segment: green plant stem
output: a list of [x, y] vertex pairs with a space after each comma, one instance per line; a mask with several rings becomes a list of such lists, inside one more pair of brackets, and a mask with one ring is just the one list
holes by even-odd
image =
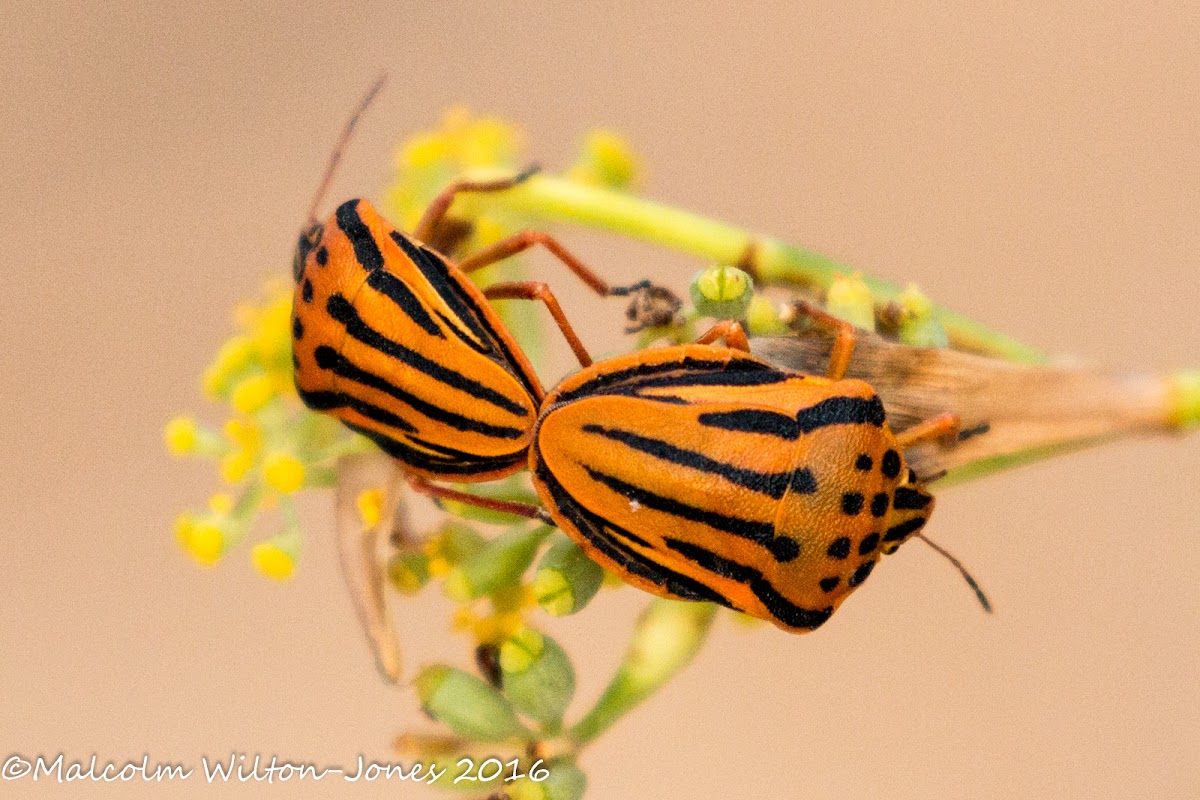
[[708, 602], [684, 602], [654, 598], [638, 621], [628, 650], [616, 674], [597, 703], [569, 732], [570, 739], [581, 747], [592, 741], [628, 712], [657, 691], [691, 662], [707, 638], [717, 607]]
[[[766, 284], [812, 285], [825, 290], [837, 274], [850, 274], [856, 270], [817, 253], [689, 212], [606, 188], [585, 185], [550, 175], [539, 175], [509, 191], [471, 198], [481, 208], [505, 208], [536, 219], [577, 224], [659, 244], [719, 264], [738, 264], [753, 247], [757, 279]], [[942, 323], [955, 347], [1024, 363], [1044, 363], [1044, 354], [948, 309], [935, 306], [931, 314]], [[903, 289], [890, 283], [863, 276], [878, 303], [897, 299]]]

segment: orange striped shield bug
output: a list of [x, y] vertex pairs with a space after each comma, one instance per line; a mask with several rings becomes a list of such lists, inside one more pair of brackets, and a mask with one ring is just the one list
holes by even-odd
[[[530, 230], [504, 240], [456, 264], [425, 244], [438, 229], [458, 193], [503, 191], [528, 178], [532, 170], [515, 177], [488, 181], [460, 180], [450, 185], [431, 204], [411, 236], [392, 226], [364, 199], [343, 202], [323, 225], [312, 221], [300, 237], [294, 261], [293, 344], [296, 387], [308, 407], [335, 415], [346, 425], [368, 437], [401, 464], [410, 477], [471, 482], [498, 478], [523, 468], [544, 391], [533, 368], [490, 304], [489, 298], [542, 300], [583, 367], [592, 362], [547, 285], [539, 282], [499, 283], [480, 291], [466, 275], [538, 244], [546, 248], [600, 296], [627, 295], [650, 287], [648, 281], [628, 288], [611, 287], [547, 234]], [[380, 86], [376, 84], [347, 124], [313, 204], [312, 218], [355, 122]]]
[[[750, 354], [745, 336], [738, 323], [721, 323], [694, 344], [643, 351], [597, 363], [566, 379], [544, 399], [529, 457], [535, 488], [553, 520], [595, 560], [634, 586], [664, 597], [717, 602], [795, 632], [811, 631], [825, 622], [844, 599], [868, 578], [883, 553], [890, 553], [923, 528], [935, 504], [924, 484], [906, 464], [903, 449], [958, 432], [958, 418], [942, 414], [896, 435], [890, 430], [882, 402], [868, 383], [844, 377], [854, 342], [853, 327], [811, 306], [805, 312], [838, 331], [827, 378], [784, 370]], [[724, 337], [727, 347], [712, 344]]]

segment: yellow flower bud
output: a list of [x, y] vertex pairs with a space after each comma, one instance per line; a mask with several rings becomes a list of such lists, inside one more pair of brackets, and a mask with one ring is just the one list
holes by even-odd
[[465, 605], [458, 608], [453, 614], [451, 624], [452, 630], [457, 631], [464, 631], [473, 628], [479, 620], [478, 616], [475, 613], [470, 607]]
[[434, 134], [427, 133], [413, 137], [402, 146], [398, 157], [397, 166], [401, 169], [422, 169], [436, 164], [448, 158], [449, 150], [445, 138]]
[[261, 574], [270, 579], [281, 582], [290, 579], [295, 571], [295, 557], [285, 548], [280, 546], [277, 540], [282, 537], [255, 544], [251, 551], [251, 558], [254, 568]]
[[261, 446], [262, 438], [261, 427], [252, 420], [243, 420], [234, 418], [227, 421], [224, 427], [224, 432], [227, 437], [242, 449], [255, 454]]
[[164, 430], [164, 440], [168, 451], [177, 456], [187, 455], [195, 450], [198, 436], [197, 426], [194, 420], [188, 417], [177, 417], [168, 422]]
[[291, 293], [275, 296], [257, 313], [252, 330], [252, 339], [254, 350], [261, 363], [269, 367], [290, 366], [291, 344], [291, 312], [292, 300]]
[[176, 541], [182, 550], [187, 551], [188, 540], [195, 523], [194, 519], [191, 514], [185, 513], [177, 516], [174, 522], [174, 529], [176, 537]]
[[252, 343], [249, 337], [242, 335], [237, 335], [223, 343], [212, 365], [213, 369], [226, 375], [245, 368], [251, 364], [253, 357]]
[[911, 316], [923, 318], [927, 316], [932, 312], [933, 304], [931, 300], [921, 292], [918, 286], [914, 284], [909, 284], [897, 299], [904, 311]]
[[209, 505], [210, 509], [214, 514], [223, 515], [227, 515], [232, 512], [234, 505], [234, 501], [231, 495], [227, 493], [216, 493], [209, 498]]
[[189, 527], [182, 539], [185, 552], [199, 564], [203, 566], [212, 566], [221, 558], [225, 545], [225, 539], [223, 531], [210, 521], [195, 521]]
[[239, 450], [225, 456], [220, 463], [220, 473], [223, 480], [230, 484], [240, 483], [252, 467], [254, 459], [251, 453], [245, 450]]
[[251, 414], [257, 412], [271, 400], [275, 393], [273, 383], [267, 375], [255, 375], [242, 380], [234, 387], [231, 399], [232, 404], [236, 410], [244, 414]]
[[264, 460], [263, 474], [266, 483], [281, 493], [288, 494], [292, 493], [303, 487], [305, 476], [305, 468], [302, 462], [290, 453], [281, 451], [269, 454]]
[[524, 626], [524, 620], [521, 612], [511, 612], [509, 613], [500, 614], [495, 617], [498, 638], [505, 638], [516, 635]]
[[480, 643], [488, 643], [497, 641], [500, 637], [498, 630], [497, 619], [494, 617], [485, 617], [475, 621], [473, 625], [473, 631], [476, 641]]
[[482, 214], [474, 222], [475, 247], [483, 248], [498, 242], [506, 236], [508, 232], [505, 227], [491, 217]]
[[440, 578], [446, 576], [449, 572], [452, 565], [448, 560], [441, 556], [437, 556], [430, 559], [428, 567], [429, 576], [436, 578]]
[[519, 138], [515, 129], [496, 119], [484, 118], [473, 122], [468, 128], [459, 146], [459, 157], [467, 169], [482, 167], [503, 166], [510, 162], [519, 146]]
[[585, 141], [583, 160], [571, 173], [571, 177], [590, 183], [595, 183], [623, 190], [632, 184], [639, 170], [639, 165], [627, 140], [610, 130], [600, 129], [590, 133]]
[[374, 528], [379, 523], [382, 516], [384, 497], [382, 489], [374, 488], [360, 492], [356, 499], [356, 506], [364, 529]]

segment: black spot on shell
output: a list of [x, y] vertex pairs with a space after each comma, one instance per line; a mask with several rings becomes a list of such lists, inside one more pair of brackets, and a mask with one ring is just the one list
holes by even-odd
[[873, 497], [870, 508], [873, 516], [877, 518], [881, 518], [887, 513], [891, 499], [887, 493], [880, 492]]
[[829, 557], [841, 560], [846, 558], [850, 555], [851, 542], [848, 537], [840, 537], [830, 544], [827, 550], [827, 554]]
[[855, 462], [855, 468], [860, 471], [870, 471], [873, 467], [874, 462], [871, 456], [865, 453], [858, 456]]
[[840, 583], [840, 577], [836, 576], [827, 577], [820, 580], [819, 584], [822, 590], [827, 593], [833, 591]]
[[895, 478], [900, 474], [901, 468], [901, 460], [899, 455], [894, 449], [890, 449], [883, 455], [881, 466], [881, 470], [884, 475], [889, 478]]
[[842, 507], [843, 513], [849, 516], [855, 516], [862, 510], [865, 500], [863, 494], [856, 492], [849, 492], [842, 495]]
[[858, 550], [860, 555], [867, 555], [873, 552], [878, 546], [880, 539], [880, 533], [871, 533], [860, 542]]
[[785, 536], [779, 536], [771, 541], [768, 547], [778, 562], [783, 563], [789, 562], [797, 558], [800, 552], [800, 545], [796, 540]]
[[864, 582], [868, 578], [876, 563], [873, 559], [860, 565], [848, 580], [848, 585], [852, 587], [856, 587]]

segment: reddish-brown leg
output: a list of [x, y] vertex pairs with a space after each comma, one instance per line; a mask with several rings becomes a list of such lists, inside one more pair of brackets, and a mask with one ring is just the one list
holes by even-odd
[[749, 343], [742, 326], [739, 322], [726, 320], [715, 323], [710, 329], [695, 340], [695, 344], [710, 344], [720, 339], [724, 339], [728, 347], [745, 352], [750, 352]]
[[958, 435], [960, 428], [960, 419], [957, 415], [950, 413], [943, 413], [923, 421], [896, 435], [896, 440], [901, 449], [905, 449], [945, 437]]
[[590, 366], [593, 362], [588, 352], [570, 324], [554, 295], [545, 283], [528, 281], [524, 282], [510, 282], [494, 284], [482, 290], [487, 299], [522, 299], [537, 300], [544, 303], [582, 366]]
[[799, 300], [793, 305], [798, 316], [807, 317], [811, 322], [836, 332], [836, 338], [831, 352], [827, 377], [832, 380], [839, 380], [845, 376], [855, 346], [856, 334], [853, 325], [830, 314], [824, 310], [803, 300]]
[[459, 262], [458, 266], [465, 274], [518, 254], [537, 245], [542, 245], [556, 257], [597, 294], [603, 296], [626, 296], [651, 286], [649, 281], [643, 281], [628, 287], [612, 287], [591, 269], [584, 264], [549, 234], [539, 231], [524, 231], [503, 240]]
[[507, 190], [523, 182], [540, 170], [537, 166], [533, 166], [512, 177], [488, 180], [470, 180], [462, 179], [454, 181], [437, 196], [427, 208], [413, 232], [414, 237], [421, 242], [428, 242], [438, 225], [446, 215], [457, 194], [467, 192], [493, 192]]
[[414, 490], [431, 497], [459, 502], [494, 511], [535, 519], [550, 525], [556, 524], [547, 512], [539, 507], [522, 503], [489, 498], [458, 491], [414, 477], [409, 477], [408, 482]]

